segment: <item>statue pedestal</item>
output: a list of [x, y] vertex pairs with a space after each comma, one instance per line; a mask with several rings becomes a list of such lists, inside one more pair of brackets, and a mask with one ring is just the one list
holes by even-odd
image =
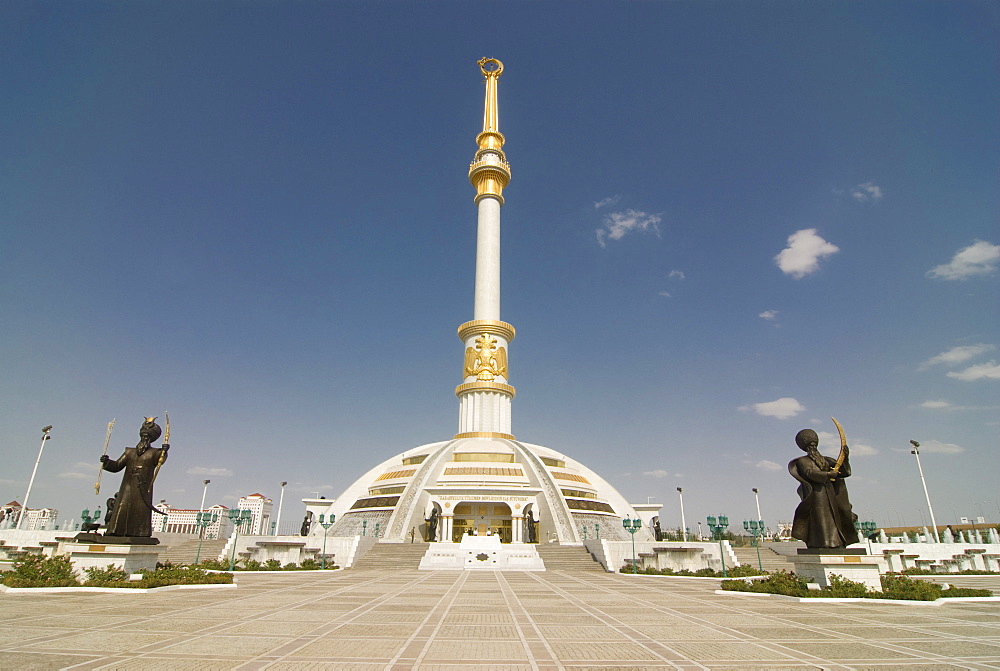
[[816, 549], [799, 549], [798, 554], [786, 557], [793, 563], [795, 573], [800, 577], [813, 580], [822, 587], [830, 587], [830, 576], [837, 575], [849, 580], [864, 584], [871, 590], [882, 591], [880, 576], [880, 558], [866, 554], [864, 549], [859, 550], [842, 548], [820, 548]]
[[109, 542], [109, 538], [103, 538], [100, 543], [64, 542], [60, 548], [60, 554], [68, 554], [73, 565], [82, 574], [83, 570], [92, 567], [105, 568], [110, 564], [123, 569], [128, 573], [136, 573], [144, 569], [155, 569], [160, 553], [164, 550], [160, 546], [148, 543], [138, 544]]
[[534, 546], [530, 544], [502, 544], [499, 536], [471, 536], [465, 535], [459, 544], [431, 543], [420, 564], [419, 569], [424, 570], [454, 569], [461, 570], [515, 570], [544, 571], [545, 567]]

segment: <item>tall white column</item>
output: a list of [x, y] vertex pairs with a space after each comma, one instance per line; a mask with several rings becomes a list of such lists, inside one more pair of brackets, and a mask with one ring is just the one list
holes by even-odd
[[510, 181], [510, 169], [503, 151], [504, 137], [499, 131], [498, 118], [497, 85], [504, 66], [495, 59], [483, 58], [478, 64], [485, 78], [486, 91], [482, 132], [476, 138], [478, 148], [469, 169], [469, 178], [476, 191], [475, 201], [478, 211], [475, 286], [473, 320], [460, 326], [457, 332], [465, 347], [462, 384], [455, 391], [460, 400], [458, 438], [511, 438], [511, 401], [516, 391], [508, 382], [508, 346], [514, 335], [514, 327], [500, 320], [500, 210], [504, 202], [502, 191]]
[[474, 320], [500, 320], [500, 213], [501, 203], [494, 197], [484, 197], [479, 200], [475, 289]]

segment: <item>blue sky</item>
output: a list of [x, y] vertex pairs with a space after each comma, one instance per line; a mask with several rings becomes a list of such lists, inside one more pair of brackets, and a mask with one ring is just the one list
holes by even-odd
[[0, 456], [0, 498], [21, 500], [36, 457], [41, 426], [53, 424], [29, 504], [55, 506], [66, 518], [95, 503], [93, 487], [107, 422], [117, 417], [112, 453], [134, 442], [142, 416], [171, 414], [173, 448], [155, 493], [177, 507], [198, 507], [206, 476], [211, 504], [258, 491], [275, 498], [286, 480], [285, 519], [301, 519], [301, 496], [334, 496], [380, 459], [455, 434], [463, 348], [454, 330], [472, 316], [476, 212], [466, 174], [482, 119], [481, 56], [501, 58], [500, 123], [513, 173], [502, 214], [502, 317], [519, 331], [510, 351], [516, 437], [565, 452], [601, 473], [631, 501], [663, 501], [666, 524], [678, 525], [676, 486], [684, 487], [688, 524], [722, 512], [737, 522], [754, 517], [754, 486], [767, 522], [791, 519], [796, 485], [785, 469], [799, 428], [822, 431], [821, 451], [836, 455], [835, 416], [854, 447], [851, 493], [858, 515], [885, 525], [928, 519], [909, 440], [918, 440], [938, 522], [982, 514], [997, 520], [1000, 329], [998, 319], [1000, 117], [999, 12], [996, 3], [717, 2], [566, 3], [77, 2], [12, 2], [0, 6], [0, 310]]

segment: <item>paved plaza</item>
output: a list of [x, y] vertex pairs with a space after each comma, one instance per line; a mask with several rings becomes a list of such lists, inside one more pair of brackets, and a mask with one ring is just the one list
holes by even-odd
[[238, 589], [172, 591], [144, 594], [0, 594], [0, 666], [4, 669], [465, 669], [648, 669], [655, 668], [1000, 669], [1000, 601], [934, 606], [842, 603], [813, 605], [757, 596], [716, 595], [719, 582], [562, 571], [543, 572], [378, 571], [358, 569], [330, 573], [238, 574]]

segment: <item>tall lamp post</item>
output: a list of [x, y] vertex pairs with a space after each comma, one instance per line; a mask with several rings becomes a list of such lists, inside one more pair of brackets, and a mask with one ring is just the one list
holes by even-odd
[[200, 527], [198, 551], [197, 549], [195, 564], [198, 564], [200, 560], [200, 555], [206, 527], [218, 521], [218, 513], [199, 512], [196, 516], [196, 525]]
[[328, 528], [333, 525], [335, 521], [335, 515], [331, 514], [326, 522], [323, 514], [320, 514], [318, 519], [319, 523], [324, 529], [324, 535], [323, 550], [321, 562], [321, 567], [324, 571], [326, 568], [326, 561], [327, 557], [326, 552], [326, 543]]
[[725, 558], [723, 542], [723, 534], [729, 525], [728, 517], [724, 515], [720, 515], [717, 520], [712, 515], [706, 518], [707, 525], [711, 528], [714, 537], [719, 541], [720, 549], [720, 556], [722, 567], [723, 577], [728, 577], [725, 562]]
[[919, 473], [926, 499], [933, 529], [933, 535], [935, 542], [939, 542], [937, 527], [924, 475], [919, 457], [919, 443], [914, 440], [910, 440], [912, 447], [911, 453], [915, 455]]
[[640, 518], [630, 519], [627, 517], [623, 519], [623, 528], [631, 534], [632, 542], [632, 562], [633, 574], [637, 573], [637, 569], [634, 534], [639, 531], [642, 525], [642, 522]]
[[207, 487], [211, 481], [210, 479], [206, 479], [202, 481], [204, 486], [203, 489], [203, 495], [200, 508], [200, 512], [204, 512], [205, 508], [205, 504], [207, 493]]
[[764, 534], [765, 530], [764, 524], [762, 520], [750, 520], [743, 523], [745, 531], [751, 533], [753, 537], [752, 543], [756, 547], [758, 560], [759, 569], [763, 572], [762, 562], [760, 552], [760, 537]]
[[280, 488], [279, 506], [277, 516], [274, 527], [273, 531], [274, 535], [280, 535], [280, 524], [283, 504], [283, 500], [285, 489], [286, 484], [287, 486], [287, 481], [282, 481], [280, 484], [281, 490]]
[[683, 543], [687, 541], [687, 529], [685, 521], [684, 509], [683, 504], [683, 489], [680, 487], [676, 487], [677, 491], [679, 495], [680, 509], [682, 539]]
[[235, 555], [239, 530], [240, 526], [250, 521], [251, 517], [251, 511], [247, 509], [242, 510], [238, 509], [231, 509], [227, 511], [227, 515], [234, 525], [233, 547], [231, 553], [229, 571], [233, 571], [235, 564]]
[[754, 494], [757, 512], [757, 519], [759, 522], [762, 518], [759, 501], [759, 491], [756, 487], [751, 489]]
[[28, 510], [28, 501], [33, 483], [42, 454], [45, 442], [51, 438], [49, 434], [53, 425], [48, 425], [42, 429], [42, 437], [39, 451], [28, 485], [15, 529], [20, 529], [23, 520]]

